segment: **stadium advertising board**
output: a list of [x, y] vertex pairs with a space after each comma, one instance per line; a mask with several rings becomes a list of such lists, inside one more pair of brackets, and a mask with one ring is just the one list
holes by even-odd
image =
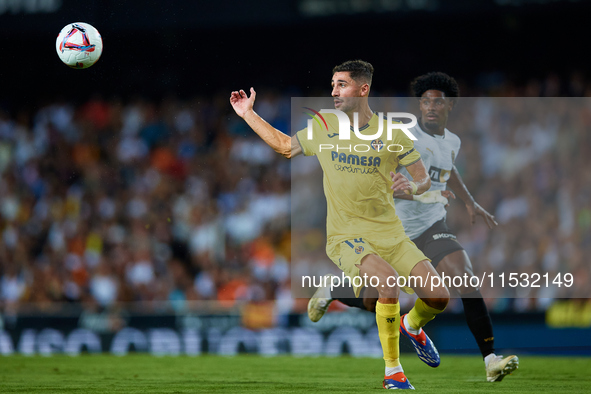
[[[336, 356], [348, 354], [354, 357], [382, 357], [374, 315], [370, 313], [351, 310], [344, 312], [327, 314], [319, 323], [312, 323], [306, 314], [291, 314], [280, 317], [277, 323], [263, 328], [248, 327], [244, 323], [244, 316], [237, 314], [220, 314], [212, 315], [193, 313], [154, 315], [119, 313], [89, 313], [62, 315], [32, 315], [1, 319], [0, 340], [0, 354], [44, 355], [63, 354], [71, 355], [107, 353], [121, 355], [137, 352], [171, 356], [213, 354], [228, 356], [244, 353], [258, 354], [268, 356], [286, 355], [303, 356]], [[591, 303], [581, 304], [567, 302], [549, 310], [547, 314], [494, 314], [497, 325], [497, 336], [507, 349], [518, 349], [522, 352], [552, 354], [558, 351], [563, 354], [591, 354], [591, 348], [580, 343], [591, 343], [591, 307]], [[453, 353], [474, 352], [468, 328], [459, 325], [457, 315], [446, 314], [430, 327], [430, 336], [441, 343], [440, 351]], [[410, 345], [404, 343], [401, 350], [412, 352]], [[539, 345], [542, 343], [553, 343], [551, 348]]]

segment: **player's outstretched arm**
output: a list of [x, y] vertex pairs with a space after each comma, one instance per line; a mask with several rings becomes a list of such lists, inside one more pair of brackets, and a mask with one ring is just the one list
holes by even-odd
[[250, 90], [251, 94], [249, 98], [243, 90], [231, 92], [230, 102], [237, 115], [243, 118], [252, 129], [273, 149], [287, 158], [292, 158], [303, 152], [297, 138], [288, 136], [272, 126], [257, 114], [253, 109], [256, 93], [252, 86]]
[[431, 185], [431, 181], [427, 173], [422, 160], [418, 160], [418, 161], [406, 167], [413, 180], [414, 181], [409, 181], [403, 174], [391, 172], [390, 175], [393, 182], [392, 189], [394, 198], [412, 199], [412, 195], [420, 195], [429, 189]]
[[452, 169], [448, 183], [449, 188], [465, 203], [472, 224], [475, 224], [476, 216], [479, 215], [483, 217], [488, 227], [491, 228], [499, 224], [495, 220], [494, 216], [489, 213], [478, 204], [468, 190], [455, 166]]

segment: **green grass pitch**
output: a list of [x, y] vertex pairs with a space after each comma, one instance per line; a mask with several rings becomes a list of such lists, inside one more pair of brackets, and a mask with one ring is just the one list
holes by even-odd
[[[46, 357], [38, 356], [30, 357], [18, 356], [0, 357], [0, 393], [156, 393], [244, 393], [373, 393], [382, 389], [383, 361], [379, 359], [363, 359], [346, 357], [332, 358], [311, 358], [242, 356], [230, 358], [214, 356], [188, 357], [155, 357], [147, 355], [133, 355], [122, 357], [106, 355], [86, 355], [78, 357], [60, 356]], [[591, 358], [521, 356], [519, 370], [499, 383], [486, 383], [482, 359], [477, 356], [442, 356], [441, 366], [433, 369], [423, 364], [413, 354], [403, 354], [403, 364], [408, 378], [418, 391], [442, 393], [482, 393], [501, 392], [522, 393], [567, 392], [574, 393], [591, 392]]]

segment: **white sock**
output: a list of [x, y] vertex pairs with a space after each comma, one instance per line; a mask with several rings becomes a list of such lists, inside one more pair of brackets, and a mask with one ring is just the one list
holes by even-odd
[[388, 368], [387, 366], [385, 369], [385, 376], [389, 376], [400, 372], [404, 372], [402, 367], [400, 364], [399, 366]]
[[496, 355], [493, 353], [491, 353], [484, 358], [485, 365], [487, 368], [490, 362]]
[[417, 329], [414, 329], [414, 328], [410, 326], [408, 319], [408, 315], [409, 314], [405, 315], [403, 324], [408, 332], [414, 335], [419, 335], [421, 330], [421, 328]]

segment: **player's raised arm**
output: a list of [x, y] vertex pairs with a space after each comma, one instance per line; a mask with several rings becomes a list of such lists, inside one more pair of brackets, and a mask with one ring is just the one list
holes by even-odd
[[272, 126], [257, 114], [253, 109], [256, 93], [252, 86], [250, 90], [251, 94], [249, 98], [243, 90], [231, 92], [230, 102], [236, 113], [245, 120], [250, 127], [273, 149], [287, 158], [292, 158], [303, 152], [297, 138], [288, 136]]
[[479, 215], [483, 217], [488, 227], [491, 228], [499, 224], [495, 220], [494, 216], [489, 213], [480, 206], [474, 199], [468, 190], [455, 166], [453, 166], [448, 183], [449, 188], [465, 203], [472, 224], [475, 224], [476, 215]]
[[411, 198], [405, 198], [406, 196], [411, 197], [411, 195], [420, 195], [429, 189], [431, 185], [431, 181], [427, 173], [422, 160], [419, 160], [405, 167], [413, 179], [412, 181], [408, 180], [402, 173], [390, 173], [391, 178], [394, 183], [391, 187], [393, 191], [393, 197], [398, 198], [413, 199]]

